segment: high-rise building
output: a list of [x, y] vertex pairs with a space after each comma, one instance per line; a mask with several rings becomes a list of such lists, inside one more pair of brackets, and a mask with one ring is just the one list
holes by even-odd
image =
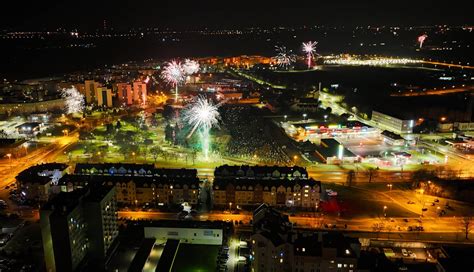
[[118, 101], [119, 105], [132, 105], [133, 103], [132, 88], [131, 84], [125, 83], [118, 83], [116, 84], [115, 84]]
[[97, 91], [96, 95], [97, 105], [100, 106], [112, 107], [113, 106], [112, 101], [112, 90], [104, 86], [105, 87], [99, 87], [96, 89]]
[[142, 105], [146, 104], [147, 89], [147, 85], [145, 83], [141, 82], [134, 82], [133, 85], [133, 100], [135, 104], [139, 104]]
[[99, 83], [94, 81], [95, 80], [85, 80], [84, 86], [86, 101], [87, 104], [95, 103], [96, 101], [97, 88], [99, 87]]
[[61, 194], [45, 205], [40, 211], [40, 220], [46, 268], [47, 272], [64, 271], [73, 271], [77, 269], [87, 254], [87, 248], [88, 246], [86, 232], [86, 224], [83, 211], [80, 204], [85, 193], [82, 189], [73, 192]]
[[113, 250], [118, 233], [117, 216], [115, 196], [115, 187], [102, 187], [92, 188], [86, 187], [71, 192], [59, 194], [43, 206], [40, 211], [40, 220], [46, 268], [47, 272], [62, 271], [75, 271], [87, 263], [99, 269], [105, 265], [107, 258]]

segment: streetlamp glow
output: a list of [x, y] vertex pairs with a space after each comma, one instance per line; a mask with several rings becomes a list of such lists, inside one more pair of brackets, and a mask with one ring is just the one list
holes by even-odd
[[339, 145], [338, 150], [338, 159], [341, 160], [343, 159], [344, 149], [343, 145]]

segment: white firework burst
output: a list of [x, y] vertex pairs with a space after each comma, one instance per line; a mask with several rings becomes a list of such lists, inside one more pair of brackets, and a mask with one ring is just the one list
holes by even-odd
[[183, 66], [184, 73], [187, 75], [195, 74], [195, 73], [199, 72], [200, 66], [198, 62], [194, 60], [186, 59], [185, 60]]
[[219, 105], [216, 105], [206, 98], [202, 97], [198, 97], [196, 101], [193, 103], [185, 110], [183, 119], [192, 127], [191, 131], [188, 137], [192, 135], [197, 128], [201, 129], [205, 131], [209, 131], [213, 127], [217, 127], [220, 119], [220, 115], [218, 111]]
[[176, 86], [184, 82], [185, 78], [185, 72], [182, 64], [178, 61], [173, 61], [165, 63], [165, 66], [162, 71], [161, 76], [162, 79], [169, 84]]
[[65, 99], [66, 103], [66, 105], [65, 109], [67, 114], [69, 114], [78, 113], [83, 111], [85, 106], [84, 97], [75, 87], [70, 87], [72, 88], [64, 88], [61, 92], [61, 96]]
[[285, 68], [286, 68], [296, 61], [296, 55], [291, 52], [293, 51], [287, 49], [285, 46], [275, 46], [275, 50], [277, 54], [274, 58], [276, 61], [278, 66]]
[[165, 66], [162, 71], [161, 76], [162, 79], [169, 84], [173, 85], [175, 88], [175, 102], [179, 101], [178, 100], [178, 86], [184, 82], [185, 80], [185, 72], [182, 64], [178, 61], [173, 61], [166, 63]]

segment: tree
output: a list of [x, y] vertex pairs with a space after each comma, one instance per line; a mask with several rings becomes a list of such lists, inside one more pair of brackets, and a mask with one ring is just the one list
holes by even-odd
[[462, 218], [460, 223], [462, 227], [462, 231], [463, 231], [465, 235], [465, 239], [468, 240], [469, 238], [469, 234], [472, 230], [473, 229], [473, 225], [474, 221], [473, 222], [473, 217], [469, 216], [468, 217], [464, 217]]
[[0, 130], [0, 138], [4, 139], [8, 138], [8, 135], [5, 130], [1, 129], [3, 130]]
[[433, 173], [428, 171], [425, 169], [419, 169], [413, 173], [413, 180], [418, 182], [421, 181], [426, 181], [434, 178], [435, 177]]
[[330, 114], [332, 113], [332, 108], [331, 107], [327, 107], [325, 110], [325, 113], [329, 115]]
[[155, 163], [156, 163], [157, 159], [163, 152], [164, 151], [160, 148], [161, 147], [155, 146], [150, 149], [150, 151], [151, 153]]
[[371, 182], [373, 177], [376, 176], [377, 172], [377, 169], [373, 168], [369, 168], [367, 171], [369, 180], [368, 179], [369, 184]]
[[373, 232], [377, 233], [377, 239], [378, 237], [380, 232], [382, 232], [385, 227], [384, 223], [374, 223], [372, 226]]
[[351, 170], [348, 171], [347, 180], [347, 184], [350, 188], [351, 187], [354, 181], [355, 177], [355, 171], [351, 169]]

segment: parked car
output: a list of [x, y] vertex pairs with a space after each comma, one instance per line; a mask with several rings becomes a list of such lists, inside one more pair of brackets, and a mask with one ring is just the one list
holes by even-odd
[[402, 251], [402, 256], [404, 257], [408, 257], [409, 255], [407, 250], [403, 248], [402, 247], [401, 253]]

